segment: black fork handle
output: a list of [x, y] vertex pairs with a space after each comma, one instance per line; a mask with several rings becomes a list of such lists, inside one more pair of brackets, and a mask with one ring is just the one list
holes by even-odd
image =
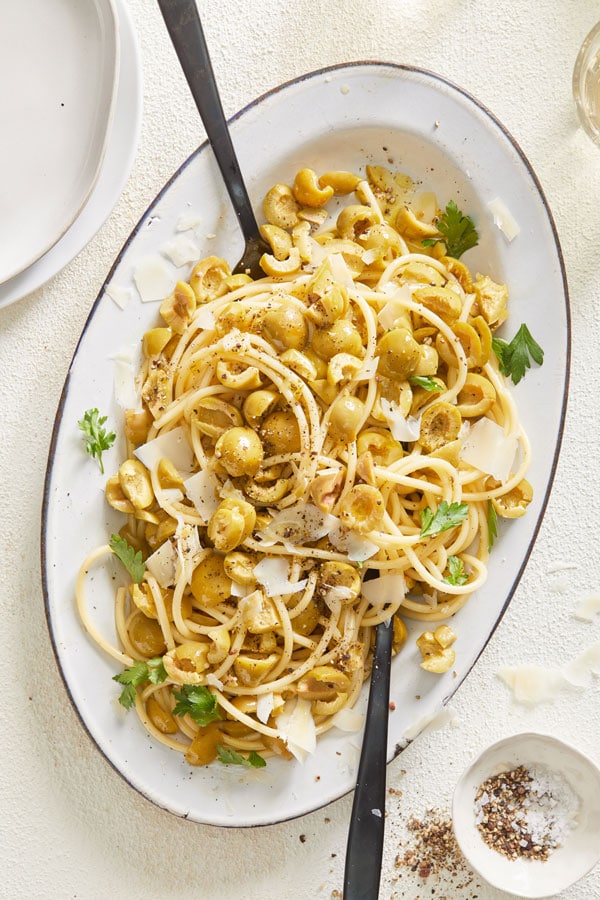
[[378, 624], [376, 631], [376, 640], [364, 734], [347, 844], [343, 894], [344, 900], [377, 900], [380, 882], [385, 823], [387, 743], [389, 708], [391, 656], [392, 649], [393, 627], [391, 622]]
[[158, 4], [173, 45], [204, 126], [227, 189], [242, 232], [246, 241], [256, 238], [259, 232], [257, 223], [234, 149], [222, 106], [210, 58], [195, 0], [158, 0]]

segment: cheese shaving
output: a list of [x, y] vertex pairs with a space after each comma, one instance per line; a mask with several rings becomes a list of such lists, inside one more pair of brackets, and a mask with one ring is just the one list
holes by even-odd
[[176, 280], [171, 269], [164, 260], [157, 256], [151, 256], [140, 259], [134, 269], [133, 278], [141, 299], [142, 303], [161, 301], [172, 293]]
[[494, 223], [499, 230], [503, 233], [509, 242], [513, 240], [520, 232], [520, 227], [501, 198], [497, 197], [486, 204], [492, 214]]
[[188, 441], [184, 426], [179, 426], [140, 446], [134, 451], [134, 455], [145, 465], [148, 470], [153, 470], [163, 457], [169, 459], [180, 473], [188, 473], [192, 470], [194, 458], [192, 449]]
[[490, 419], [482, 418], [472, 425], [464, 441], [460, 455], [463, 460], [475, 468], [492, 476], [500, 482], [506, 481], [512, 469], [518, 445], [518, 441], [516, 435], [506, 435], [503, 429]]
[[303, 590], [307, 584], [307, 579], [303, 579], [297, 582], [289, 582], [290, 562], [283, 557], [266, 557], [254, 567], [253, 572], [257, 580], [262, 586], [266, 595], [270, 597], [291, 594]]

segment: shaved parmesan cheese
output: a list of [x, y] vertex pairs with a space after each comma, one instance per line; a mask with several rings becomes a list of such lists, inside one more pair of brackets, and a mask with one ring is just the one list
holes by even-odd
[[[406, 311], [406, 307], [403, 301], [410, 301], [411, 297], [410, 291], [406, 285], [400, 287], [394, 286], [393, 294], [389, 289], [386, 293], [390, 293], [390, 299], [380, 311], [377, 317], [379, 323], [384, 330], [392, 328], [396, 322]], [[387, 284], [394, 284], [390, 282]]]
[[333, 725], [340, 730], [346, 732], [359, 732], [364, 726], [365, 716], [348, 707], [344, 707], [335, 714], [331, 720]]
[[517, 437], [513, 435], [506, 435], [501, 427], [490, 419], [482, 418], [471, 426], [468, 434], [465, 438], [460, 455], [465, 462], [481, 471], [491, 475], [500, 482], [506, 481], [512, 469], [518, 445]]
[[181, 232], [194, 229], [200, 225], [202, 221], [202, 217], [197, 213], [190, 211], [186, 211], [179, 216], [175, 228], [176, 232]]
[[444, 707], [442, 709], [427, 716], [423, 717], [403, 733], [404, 740], [409, 741], [414, 740], [422, 731], [437, 731], [444, 727], [448, 724], [455, 725], [458, 718], [456, 713], [452, 708]]
[[140, 259], [134, 269], [133, 277], [142, 302], [153, 302], [165, 299], [173, 290], [176, 280], [170, 268], [164, 260], [157, 256], [150, 256]]
[[178, 268], [190, 263], [198, 260], [200, 253], [199, 243], [190, 236], [186, 234], [182, 234], [167, 243], [161, 248], [166, 257]]
[[251, 586], [239, 584], [238, 582], [232, 580], [231, 587], [231, 597], [243, 598], [247, 596], [254, 591]]
[[138, 363], [133, 361], [137, 358], [137, 345], [122, 349], [114, 358], [115, 368], [114, 386], [115, 388], [115, 398], [119, 406], [124, 409], [136, 409], [139, 405], [139, 395], [136, 389], [135, 382], [135, 373], [139, 368]]
[[210, 686], [214, 687], [219, 690], [223, 690], [224, 686], [222, 681], [216, 677], [213, 673], [209, 673], [205, 675], [205, 683]]
[[576, 658], [566, 665], [563, 669], [565, 676], [569, 683], [579, 687], [586, 687], [591, 683], [592, 675], [600, 675], [600, 642], [596, 642], [588, 647]]
[[266, 557], [254, 567], [253, 572], [258, 582], [262, 585], [265, 594], [269, 597], [290, 594], [303, 590], [307, 584], [307, 579], [303, 579], [297, 582], [289, 582], [289, 575], [290, 566], [288, 560], [283, 557]]
[[183, 425], [167, 432], [139, 447], [134, 451], [134, 455], [150, 470], [156, 467], [162, 458], [168, 458], [180, 473], [188, 473], [192, 470], [194, 459], [193, 450], [188, 442], [186, 432]]
[[581, 621], [588, 622], [592, 622], [596, 614], [600, 612], [600, 594], [595, 594], [587, 597], [579, 603], [574, 613], [575, 618]]
[[374, 378], [377, 372], [379, 359], [376, 357], [364, 363], [362, 368], [356, 377], [356, 381], [368, 381]]
[[551, 669], [536, 665], [524, 665], [512, 668], [504, 667], [498, 671], [498, 675], [511, 690], [517, 702], [528, 706], [534, 706], [540, 703], [547, 702], [555, 699], [558, 693], [566, 685], [566, 678], [559, 669]]
[[398, 441], [412, 442], [418, 440], [420, 434], [421, 418], [412, 416], [405, 417], [401, 412], [398, 406], [394, 401], [390, 401], [385, 398], [381, 398], [380, 403], [382, 411], [385, 417], [393, 437]]
[[290, 507], [277, 513], [266, 527], [259, 534], [266, 546], [282, 541], [287, 546], [299, 545], [306, 542], [318, 540], [328, 534], [331, 528], [339, 524], [337, 517], [324, 513], [312, 504], [306, 503]]
[[510, 242], [520, 233], [520, 227], [508, 209], [506, 204], [498, 197], [486, 204], [492, 214], [494, 223]]
[[342, 254], [340, 253], [333, 253], [328, 256], [329, 266], [334, 279], [338, 283], [353, 288], [354, 286], [354, 280], [347, 264]]
[[363, 561], [376, 554], [378, 550], [378, 546], [366, 538], [352, 531], [344, 529], [338, 519], [337, 526], [329, 532], [329, 538], [332, 544], [339, 550], [346, 553], [350, 561]]
[[316, 729], [312, 714], [310, 701], [298, 698], [294, 701], [288, 701], [282, 713], [278, 716], [277, 721], [279, 735], [286, 744], [288, 748], [298, 761], [304, 762], [308, 755], [312, 754], [316, 747]]
[[264, 724], [266, 724], [274, 707], [274, 695], [271, 691], [271, 693], [260, 695], [257, 700], [256, 711], [257, 718]]
[[187, 497], [191, 500], [202, 519], [204, 524], [207, 524], [210, 518], [219, 506], [219, 501], [218, 492], [220, 485], [218, 480], [214, 474], [207, 470], [203, 470], [184, 480], [184, 487]]
[[131, 289], [112, 283], [105, 286], [105, 292], [116, 304], [121, 310], [124, 310], [132, 299], [133, 293]]
[[200, 308], [194, 319], [195, 323], [201, 328], [205, 330], [214, 330], [215, 326], [215, 321], [214, 314], [210, 308], [205, 305]]
[[367, 580], [363, 582], [361, 590], [362, 595], [371, 603], [382, 606], [393, 603], [397, 603], [399, 597], [404, 597], [406, 593], [406, 582], [403, 574], [385, 574], [376, 578]]
[[161, 588], [166, 588], [170, 587], [175, 583], [178, 558], [177, 550], [169, 539], [157, 548], [152, 555], [146, 559], [146, 567], [157, 581]]

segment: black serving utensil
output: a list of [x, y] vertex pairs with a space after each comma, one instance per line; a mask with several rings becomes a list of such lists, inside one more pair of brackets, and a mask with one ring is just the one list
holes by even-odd
[[343, 894], [344, 900], [377, 900], [380, 882], [385, 823], [387, 744], [393, 626], [391, 620], [377, 625], [376, 638], [365, 727], [347, 844]]
[[264, 252], [270, 252], [270, 248], [260, 235], [259, 230], [235, 152], [222, 106], [209, 54], [195, 0], [158, 0], [158, 4], [190, 90], [201, 117], [210, 143], [225, 183], [245, 241], [245, 247], [241, 259], [233, 269], [234, 273], [247, 273], [254, 279], [265, 276], [258, 263]]

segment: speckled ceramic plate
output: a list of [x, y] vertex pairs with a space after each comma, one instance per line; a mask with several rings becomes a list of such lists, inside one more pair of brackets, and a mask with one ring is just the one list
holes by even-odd
[[0, 219], [7, 227], [2, 229], [0, 244], [0, 284], [14, 277], [37, 260], [59, 241], [82, 209], [96, 182], [105, 153], [113, 115], [119, 67], [119, 39], [118, 16], [112, 0], [52, 0], [21, 0], [17, 3], [0, 3], [0, 33], [2, 37], [2, 53], [0, 57], [0, 105], [4, 138], [0, 144]]
[[[272, 183], [290, 178], [301, 167], [363, 171], [366, 163], [385, 164], [423, 180], [444, 204], [452, 198], [477, 221], [481, 241], [466, 259], [471, 268], [508, 283], [511, 295], [511, 324], [526, 322], [545, 352], [544, 365], [533, 368], [513, 391], [531, 440], [534, 460], [530, 478], [536, 494], [526, 516], [502, 529], [492, 555], [487, 584], [455, 617], [457, 661], [454, 671], [438, 678], [419, 669], [415, 642], [410, 640], [393, 662], [388, 759], [397, 754], [443, 706], [473, 666], [512, 597], [538, 532], [554, 474], [562, 432], [568, 380], [569, 316], [565, 276], [555, 228], [538, 180], [519, 147], [496, 119], [472, 97], [433, 73], [383, 63], [354, 63], [310, 73], [267, 94], [240, 112], [231, 122], [232, 134], [256, 209]], [[102, 753], [128, 783], [159, 806], [196, 821], [233, 826], [266, 824], [292, 818], [322, 806], [354, 788], [361, 736], [333, 730], [320, 740], [316, 753], [303, 765], [272, 759], [265, 770], [242, 771], [218, 765], [192, 770], [179, 755], [158, 745], [145, 734], [136, 717], [119, 709], [112, 677], [119, 668], [89, 641], [78, 620], [74, 602], [75, 576], [81, 559], [121, 524], [119, 515], [106, 506], [103, 496], [104, 477], [84, 452], [77, 424], [85, 409], [96, 405], [116, 427], [121, 415], [114, 398], [114, 356], [134, 345], [157, 318], [157, 303], [141, 303], [132, 277], [136, 265], [153, 266], [159, 295], [165, 296], [178, 278], [187, 277], [189, 264], [176, 269], [164, 254], [181, 236], [182, 221], [201, 220], [200, 233], [188, 231], [198, 243], [198, 257], [215, 253], [237, 262], [243, 244], [210, 148], [203, 144], [174, 175], [142, 218], [116, 261], [90, 315], [68, 373], [50, 448], [43, 512], [43, 571], [48, 620], [57, 658], [69, 694], [81, 720]], [[91, 585], [91, 605], [99, 627], [113, 634], [113, 573], [97, 570]], [[499, 196], [521, 228], [510, 243], [496, 226], [487, 204]], [[124, 450], [119, 445], [104, 455], [107, 472], [115, 471]], [[113, 299], [131, 299], [123, 311]], [[359, 708], [365, 709], [366, 687]]]

